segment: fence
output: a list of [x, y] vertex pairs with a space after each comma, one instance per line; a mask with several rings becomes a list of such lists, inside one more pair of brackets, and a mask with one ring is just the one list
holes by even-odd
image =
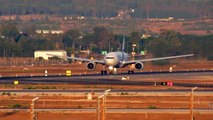
[[16, 57], [4, 57], [0, 58], [0, 66], [32, 66], [47, 65], [62, 64], [67, 64], [68, 62], [69, 61], [59, 60], [47, 60], [49, 61], [43, 60], [35, 60], [34, 58], [30, 57], [14, 58]]

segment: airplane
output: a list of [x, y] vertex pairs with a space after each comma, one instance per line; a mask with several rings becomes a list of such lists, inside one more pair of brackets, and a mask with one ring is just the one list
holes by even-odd
[[[105, 55], [103, 60], [93, 60], [84, 58], [72, 57], [68, 57], [67, 55], [67, 59], [70, 59], [83, 62], [88, 62], [86, 66], [88, 70], [95, 70], [96, 66], [96, 64], [100, 64], [104, 66], [103, 68], [104, 68], [101, 72], [102, 75], [106, 75], [107, 73], [106, 67], [107, 68], [108, 66], [109, 70], [109, 74], [112, 74], [115, 70], [117, 68], [123, 68], [129, 65], [135, 64], [134, 65], [136, 70], [142, 70], [144, 67], [143, 62], [153, 61], [162, 60], [178, 58], [187, 57], [193, 56], [195, 54], [190, 54], [174, 56], [163, 57], [155, 58], [146, 59], [136, 60], [128, 60], [129, 56], [128, 54], [124, 52], [125, 40], [126, 39], [123, 39], [122, 50], [123, 51], [111, 52], [110, 52]], [[129, 69], [128, 72], [130, 74], [134, 74], [134, 70], [133, 69]], [[48, 54], [49, 55], [53, 56], [60, 57], [60, 56]]]

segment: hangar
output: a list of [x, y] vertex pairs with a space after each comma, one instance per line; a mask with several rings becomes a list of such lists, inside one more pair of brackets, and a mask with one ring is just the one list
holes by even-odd
[[67, 60], [67, 52], [63, 50], [49, 50], [45, 51], [40, 50], [36, 51], [34, 53], [34, 58], [36, 59], [43, 58], [44, 60], [48, 60], [50, 58], [55, 56], [51, 56], [51, 54], [54, 55], [62, 56], [61, 59], [66, 60]]

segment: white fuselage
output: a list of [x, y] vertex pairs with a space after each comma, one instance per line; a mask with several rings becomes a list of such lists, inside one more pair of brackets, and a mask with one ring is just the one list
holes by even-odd
[[106, 55], [104, 58], [104, 60], [107, 66], [110, 67], [110, 66], [115, 68], [119, 68], [124, 67], [122, 63], [123, 63], [123, 62], [128, 60], [128, 56], [127, 53], [118, 51], [119, 52], [110, 52], [107, 54]]

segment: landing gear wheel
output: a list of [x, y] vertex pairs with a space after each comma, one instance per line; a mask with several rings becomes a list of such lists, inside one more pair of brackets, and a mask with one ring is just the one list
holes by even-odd
[[128, 70], [128, 74], [134, 74], [134, 71], [132, 70]]
[[113, 74], [113, 70], [111, 70], [110, 69], [109, 74]]
[[101, 75], [107, 75], [107, 71], [105, 70], [101, 70]]

